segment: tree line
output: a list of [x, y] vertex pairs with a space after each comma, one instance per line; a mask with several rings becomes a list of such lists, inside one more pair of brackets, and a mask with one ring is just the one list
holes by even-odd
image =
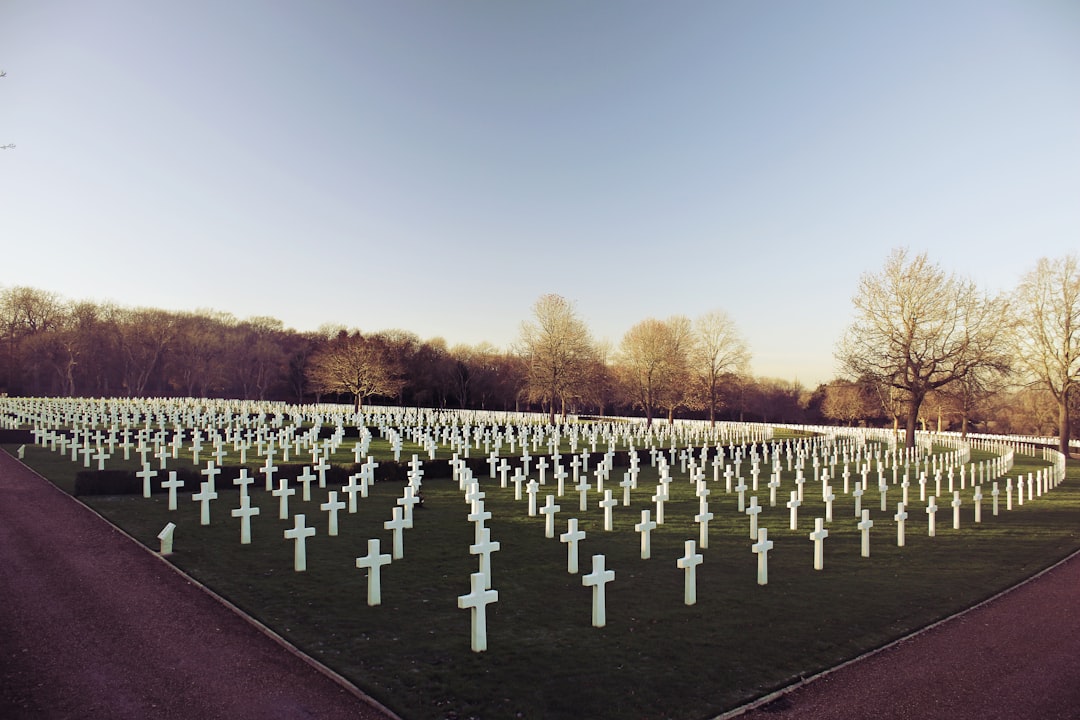
[[331, 325], [300, 333], [269, 317], [238, 318], [216, 311], [179, 312], [64, 299], [57, 294], [27, 287], [0, 288], [0, 320], [5, 350], [0, 354], [0, 392], [19, 395], [201, 397], [277, 400], [300, 403], [327, 400], [473, 409], [544, 411], [549, 414], [643, 415], [646, 419], [684, 417], [788, 423], [839, 423], [902, 427], [910, 443], [917, 427], [1060, 436], [1065, 448], [1080, 408], [1080, 263], [1075, 256], [1040, 260], [1013, 292], [991, 295], [919, 255], [896, 249], [880, 271], [863, 274], [853, 301], [855, 318], [835, 349], [843, 376], [811, 390], [781, 379], [753, 377], [748, 371], [750, 351], [732, 319], [720, 309], [695, 317], [646, 318], [628, 330], [617, 345], [596, 341], [570, 301], [556, 294], [539, 297], [512, 348], [500, 349], [489, 344], [449, 346], [443, 338], [423, 340], [405, 329], [368, 333]]

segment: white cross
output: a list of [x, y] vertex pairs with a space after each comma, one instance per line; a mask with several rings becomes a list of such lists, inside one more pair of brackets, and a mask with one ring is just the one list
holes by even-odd
[[585, 531], [578, 529], [578, 518], [570, 518], [568, 521], [568, 531], [560, 535], [560, 541], [567, 544], [568, 548], [568, 561], [567, 565], [568, 573], [573, 574], [578, 574], [578, 543], [586, 537]]
[[605, 568], [605, 557], [602, 553], [592, 557], [592, 572], [582, 577], [582, 585], [593, 588], [592, 607], [592, 627], [604, 627], [606, 623], [606, 584], [613, 581], [615, 577], [614, 571]]
[[634, 484], [631, 474], [628, 470], [623, 476], [623, 480], [618, 485], [624, 489], [623, 498], [623, 506], [626, 507], [630, 506], [630, 492]]
[[567, 474], [560, 463], [556, 462], [553, 476], [557, 482], [557, 493], [559, 497], [563, 496], [565, 492], [565, 481], [567, 477]]
[[403, 508], [399, 506], [394, 506], [392, 513], [392, 519], [383, 523], [384, 529], [393, 531], [393, 559], [401, 559], [403, 556], [403, 532], [407, 524], [404, 517]]
[[193, 494], [192, 499], [197, 502], [201, 503], [200, 525], [206, 526], [210, 524], [210, 501], [217, 499], [218, 495], [214, 490], [209, 487], [209, 483], [203, 482], [199, 493]]
[[656, 522], [662, 526], [664, 523], [664, 504], [668, 498], [668, 494], [667, 485], [663, 483], [658, 483], [656, 493], [650, 498], [656, 505]]
[[908, 517], [908, 513], [905, 510], [905, 503], [902, 502], [897, 504], [897, 512], [894, 516], [894, 519], [897, 523], [897, 546], [902, 548], [905, 544], [905, 522]]
[[480, 529], [479, 537], [476, 543], [470, 546], [470, 554], [479, 555], [479, 572], [485, 576], [484, 588], [487, 589], [491, 587], [491, 567], [490, 562], [492, 553], [500, 550], [501, 544], [490, 540], [490, 530], [485, 527]]
[[703, 562], [703, 557], [700, 553], [696, 553], [695, 540], [686, 540], [684, 546], [685, 551], [683, 557], [677, 559], [677, 567], [684, 570], [684, 603], [689, 606], [696, 604], [696, 567]]
[[526, 486], [526, 490], [529, 497], [528, 502], [528, 513], [529, 517], [535, 517], [537, 514], [537, 495], [539, 488], [539, 484], [535, 479], [531, 479]]
[[539, 510], [545, 517], [545, 537], [550, 538], [554, 538], [554, 526], [555, 514], [561, 510], [561, 506], [554, 503], [554, 495], [547, 495], [545, 505]]
[[[758, 534], [758, 542], [752, 545], [752, 550], [758, 557], [757, 583], [760, 585], [766, 585], [768, 581], [768, 566], [767, 557], [768, 553], [773, 547], [774, 542], [767, 539], [767, 528], [760, 528]], [[796, 498], [798, 493], [793, 491]]]
[[581, 475], [575, 488], [579, 493], [579, 510], [583, 512], [587, 511], [587, 495], [590, 488], [590, 485], [584, 475]]
[[823, 526], [824, 518], [815, 518], [815, 530], [809, 534], [809, 539], [814, 542], [814, 570], [823, 570], [823, 540], [828, 537], [829, 533]]
[[801, 504], [798, 498], [798, 491], [792, 491], [790, 500], [786, 505], [790, 512], [790, 530], [797, 530], [798, 522], [798, 508]]
[[[149, 463], [144, 462], [142, 470], [134, 474], [143, 480], [143, 498], [151, 498], [151, 479], [157, 475], [157, 471], [151, 470]], [[173, 504], [175, 504], [175, 492], [173, 498]], [[175, 509], [175, 507], [170, 507], [170, 509]], [[175, 476], [174, 472], [171, 476]]]
[[253, 478], [249, 477], [247, 469], [242, 467], [240, 470], [240, 474], [238, 478], [233, 481], [233, 484], [239, 487], [241, 496], [246, 498], [248, 495], [248, 486], [254, 482]]
[[348, 512], [354, 515], [357, 511], [357, 500], [356, 495], [361, 489], [361, 485], [357, 484], [357, 481], [360, 476], [359, 472], [349, 475], [347, 484], [343, 487], [343, 491], [349, 496], [348, 505]]
[[368, 539], [368, 555], [356, 558], [356, 568], [368, 568], [367, 605], [374, 606], [381, 604], [381, 567], [390, 564], [392, 559], [390, 554], [380, 554], [380, 539]]
[[412, 486], [405, 486], [403, 490], [403, 497], [396, 499], [396, 504], [400, 506], [405, 510], [403, 514], [406, 524], [404, 529], [411, 529], [413, 526], [413, 507], [421, 501], [416, 495]]
[[763, 508], [758, 505], [756, 496], [752, 496], [750, 499], [750, 503], [745, 512], [750, 518], [750, 539], [757, 539], [758, 519], [758, 514], [762, 512]]
[[324, 458], [320, 458], [318, 463], [314, 466], [318, 473], [319, 485], [320, 488], [326, 488], [326, 472], [331, 466], [326, 462]]
[[265, 465], [260, 470], [265, 476], [265, 490], [269, 493], [273, 487], [273, 478], [274, 474], [279, 468], [273, 464], [273, 454], [271, 451], [267, 457]]
[[478, 544], [482, 538], [482, 533], [485, 528], [485, 521], [491, 518], [492, 514], [484, 509], [484, 505], [482, 500], [478, 500], [473, 503], [473, 511], [467, 517], [468, 520], [474, 522], [475, 528], [474, 536]]
[[650, 519], [651, 511], [647, 509], [641, 511], [641, 523], [635, 524], [634, 529], [641, 534], [641, 559], [650, 559], [651, 555], [651, 531], [657, 528], [657, 523]]
[[346, 503], [339, 500], [337, 491], [329, 491], [327, 502], [320, 505], [320, 509], [328, 513], [328, 536], [338, 536], [338, 512], [346, 507]]
[[232, 517], [239, 517], [241, 520], [241, 544], [251, 544], [251, 535], [250, 520], [252, 516], [260, 514], [260, 508], [250, 506], [250, 498], [245, 494], [240, 495], [240, 507], [232, 510], [231, 513]]
[[613, 508], [618, 504], [618, 500], [613, 499], [610, 488], [604, 491], [604, 499], [598, 502], [598, 506], [602, 508], [604, 513], [604, 531], [613, 531]]
[[305, 526], [305, 514], [296, 514], [294, 520], [294, 527], [284, 531], [284, 538], [288, 540], [294, 540], [294, 572], [302, 572], [306, 571], [306, 539], [315, 535], [316, 531], [314, 527], [309, 527]]
[[216, 476], [221, 473], [220, 468], [216, 468], [214, 462], [210, 461], [205, 469], [199, 473], [207, 477], [207, 482], [212, 490], [216, 490]]
[[869, 536], [869, 532], [875, 523], [869, 517], [870, 510], [865, 508], [862, 512], [862, 520], [856, 525], [862, 534], [861, 541], [861, 553], [862, 557], [870, 557]]
[[168, 509], [172, 511], [177, 509], [177, 489], [183, 486], [183, 481], [178, 480], [176, 471], [170, 471], [168, 480], [161, 483], [163, 489], [168, 489]]
[[303, 472], [296, 480], [303, 485], [302, 498], [304, 502], [310, 502], [311, 498], [311, 484], [316, 478], [309, 466], [304, 466]]
[[272, 491], [272, 495], [279, 498], [279, 519], [285, 520], [289, 519], [288, 501], [289, 497], [296, 494], [296, 490], [288, 487], [288, 481], [285, 477], [279, 480], [279, 489]]
[[741, 513], [745, 512], [745, 493], [748, 488], [740, 475], [738, 484], [735, 489], [738, 494], [738, 512]]
[[700, 546], [704, 549], [708, 549], [708, 529], [709, 521], [714, 518], [714, 514], [708, 511], [707, 501], [702, 500], [699, 514], [694, 516], [694, 520], [699, 523], [699, 530]]
[[487, 648], [486, 617], [486, 605], [498, 601], [498, 591], [484, 588], [485, 579], [483, 573], [471, 573], [471, 593], [458, 597], [458, 608], [471, 610], [471, 648], [473, 652], [485, 652]]

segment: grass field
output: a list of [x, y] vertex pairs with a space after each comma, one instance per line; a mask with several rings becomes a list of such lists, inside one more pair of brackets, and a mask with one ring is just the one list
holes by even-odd
[[[1039, 499], [993, 517], [987, 485], [982, 524], [974, 525], [970, 488], [964, 492], [961, 530], [953, 530], [949, 498], [939, 502], [938, 537], [927, 537], [927, 518], [913, 486], [906, 548], [897, 548], [894, 515], [900, 488], [890, 487], [887, 512], [881, 512], [874, 476], [862, 506], [872, 509], [871, 558], [862, 558], [852, 499], [839, 490], [821, 572], [813, 570], [812, 518], [825, 516], [819, 487], [808, 481], [797, 531], [790, 531], [787, 501], [794, 475], [785, 472], [776, 507], [770, 507], [764, 475], [757, 497], [764, 510], [758, 519], [776, 545], [769, 556], [769, 585], [758, 586], [747, 517], [736, 512], [736, 497], [711, 482], [709, 546], [698, 569], [697, 605], [683, 604], [683, 572], [675, 566], [685, 540], [699, 538], [694, 486], [676, 467], [664, 525], [652, 533], [652, 559], [639, 559], [639, 534], [633, 529], [656, 489], [657, 471], [644, 468], [630, 507], [615, 507], [613, 531], [604, 532], [596, 491], [590, 492], [587, 513], [579, 511], [577, 491], [558, 497], [557, 536], [574, 516], [588, 535], [581, 545], [581, 573], [589, 572], [592, 554], [603, 553], [617, 577], [607, 588], [607, 627], [590, 627], [591, 591], [566, 570], [566, 544], [544, 537], [544, 518], [527, 516], [527, 503], [482, 474], [492, 539], [502, 545], [491, 561], [498, 602], [488, 607], [488, 652], [471, 653], [469, 612], [456, 607], [478, 562], [468, 549], [475, 535], [462, 492], [450, 478], [424, 477], [425, 506], [415, 511], [414, 528], [405, 532], [404, 558], [382, 568], [382, 606], [366, 605], [366, 573], [354, 565], [375, 536], [389, 553], [390, 532], [382, 528], [402, 490], [402, 483], [377, 482], [355, 515], [340, 514], [340, 535], [328, 537], [323, 491], [314, 487], [310, 504], [293, 497], [289, 510], [304, 513], [318, 533], [308, 541], [307, 573], [292, 571], [293, 544], [281, 535], [293, 522], [278, 520], [278, 501], [258, 488], [250, 496], [262, 513], [252, 520], [252, 545], [240, 545], [239, 521], [228, 512], [239, 505], [235, 488], [219, 486], [210, 527], [199, 526], [199, 504], [182, 495], [178, 511], [169, 512], [164, 495], [85, 497], [83, 501], [153, 549], [166, 522], [178, 524], [172, 562], [349, 679], [405, 718], [705, 718], [880, 645], [991, 596], [1080, 548], [1080, 485], [1073, 465], [1067, 482]], [[69, 491], [79, 465], [41, 448], [27, 447], [26, 462]], [[1012, 478], [1046, 464], [1019, 454]], [[539, 500], [555, 491], [550, 476]]]

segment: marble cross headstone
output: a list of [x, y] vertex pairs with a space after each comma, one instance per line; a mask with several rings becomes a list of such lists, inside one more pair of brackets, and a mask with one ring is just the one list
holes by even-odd
[[582, 585], [593, 588], [592, 599], [592, 627], [604, 627], [606, 623], [606, 584], [613, 581], [615, 577], [614, 571], [605, 568], [605, 555], [597, 554], [592, 557], [592, 571], [582, 577]]
[[294, 527], [284, 530], [284, 537], [285, 539], [294, 541], [294, 572], [302, 572], [306, 571], [306, 540], [316, 534], [315, 528], [306, 526], [304, 514], [297, 514], [294, 518]]
[[651, 558], [651, 531], [657, 528], [657, 523], [651, 520], [651, 511], [647, 509], [641, 511], [641, 523], [635, 524], [634, 529], [641, 534], [641, 559], [646, 560]]
[[579, 530], [577, 517], [568, 519], [567, 532], [560, 535], [560, 541], [567, 544], [567, 551], [568, 555], [567, 568], [569, 574], [577, 574], [579, 570], [578, 555], [578, 543], [586, 537], [585, 531]]
[[251, 506], [249, 496], [245, 494], [240, 494], [240, 507], [231, 510], [232, 517], [239, 517], [241, 520], [241, 544], [251, 544], [251, 517], [260, 514], [260, 508]]
[[823, 526], [824, 521], [823, 518], [815, 518], [815, 530], [809, 534], [809, 539], [814, 542], [814, 570], [823, 570], [823, 541], [828, 537], [829, 533]]
[[861, 532], [861, 553], [862, 557], [870, 557], [870, 537], [869, 533], [874, 524], [869, 516], [870, 512], [869, 509], [863, 509], [862, 514], [862, 520], [856, 525]]
[[684, 555], [677, 560], [677, 567], [684, 570], [684, 603], [689, 606], [696, 604], [696, 567], [703, 562], [703, 555], [696, 553], [695, 540], [686, 540], [684, 544]]
[[381, 567], [392, 563], [391, 554], [380, 554], [380, 542], [378, 538], [368, 539], [368, 555], [356, 558], [356, 568], [368, 568], [367, 603], [370, 607], [381, 604]]
[[[765, 586], [768, 582], [768, 566], [767, 557], [768, 553], [773, 547], [773, 541], [768, 540], [767, 533], [767, 528], [759, 528], [758, 538], [758, 542], [752, 545], [752, 550], [758, 557], [757, 583]], [[797, 492], [795, 494], [797, 500]]]
[[471, 589], [470, 593], [458, 597], [458, 608], [463, 609], [469, 609], [471, 613], [471, 648], [473, 652], [483, 652], [487, 650], [487, 639], [486, 606], [498, 600], [498, 591], [484, 588], [485, 578], [483, 572], [471, 573], [470, 579]]

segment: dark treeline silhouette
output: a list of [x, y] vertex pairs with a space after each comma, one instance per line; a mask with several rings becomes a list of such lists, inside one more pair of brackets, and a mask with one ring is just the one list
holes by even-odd
[[[28, 287], [0, 288], [3, 351], [0, 355], [0, 393], [28, 396], [150, 397], [198, 397], [305, 402], [320, 401], [353, 402], [359, 387], [365, 402], [444, 408], [551, 411], [550, 399], [537, 399], [529, 394], [527, 362], [520, 354], [486, 344], [448, 346], [442, 338], [424, 340], [403, 329], [368, 334], [336, 327], [301, 333], [268, 316], [238, 319], [229, 314], [207, 310], [180, 312], [65, 299], [56, 294]], [[806, 406], [807, 393], [796, 383], [729, 374], [720, 385], [719, 419], [779, 422], [819, 422], [820, 414]], [[598, 360], [589, 365], [588, 391], [572, 399], [568, 411], [581, 414], [636, 414], [632, 398], [621, 389], [615, 366]], [[707, 417], [706, 410], [690, 406], [677, 413], [681, 417]], [[363, 384], [377, 369], [381, 382]], [[340, 378], [352, 371], [350, 382]], [[344, 348], [353, 353], [340, 358]]]

